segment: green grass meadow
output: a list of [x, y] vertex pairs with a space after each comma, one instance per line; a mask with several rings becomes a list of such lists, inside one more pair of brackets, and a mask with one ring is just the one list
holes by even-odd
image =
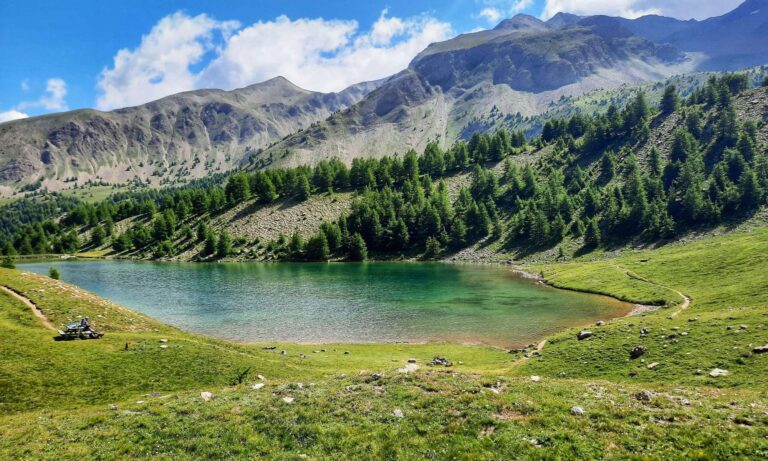
[[[40, 276], [2, 268], [0, 283], [31, 299], [55, 325], [87, 315], [107, 334], [99, 341], [53, 342], [54, 331], [44, 329], [28, 307], [12, 296], [0, 291], [0, 459], [597, 459], [765, 459], [768, 455], [768, 354], [753, 354], [753, 347], [768, 343], [768, 229], [756, 229], [695, 242], [624, 254], [612, 259], [526, 267], [559, 287], [603, 293], [644, 304], [666, 304], [654, 311], [587, 327], [594, 336], [578, 342], [575, 328], [550, 337], [542, 350], [512, 353], [488, 347], [447, 344], [310, 345], [274, 344], [275, 351], [258, 344], [237, 344], [184, 333], [66, 284]], [[436, 355], [450, 357], [453, 367], [430, 367], [425, 364]], [[418, 371], [400, 373], [409, 358], [417, 358]], [[629, 351], [641, 345], [647, 352], [632, 360]], [[714, 368], [729, 370], [727, 375], [714, 378], [708, 374]], [[678, 290], [693, 300], [685, 310]], [[583, 408], [583, 415], [571, 414], [574, 406]], [[201, 397], [201, 391], [213, 394], [208, 402]]]

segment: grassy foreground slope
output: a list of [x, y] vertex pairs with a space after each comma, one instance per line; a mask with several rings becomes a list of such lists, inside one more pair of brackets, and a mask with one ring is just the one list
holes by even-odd
[[[63, 459], [86, 456], [96, 459], [262, 458], [277, 459], [478, 459], [543, 458], [764, 459], [768, 454], [768, 354], [752, 354], [753, 346], [768, 343], [768, 276], [765, 272], [768, 249], [768, 228], [604, 260], [536, 267], [553, 283], [575, 288], [607, 292], [642, 301], [668, 300], [673, 306], [639, 316], [611, 321], [601, 327], [591, 327], [594, 337], [576, 342], [574, 330], [550, 338], [541, 353], [528, 352], [529, 358], [489, 348], [444, 344], [412, 345], [278, 345], [275, 351], [190, 335], [114, 305], [66, 284], [18, 271], [0, 270], [0, 283], [33, 300], [55, 325], [85, 313], [108, 333], [102, 340], [55, 343], [29, 309], [16, 298], [0, 292], [0, 459]], [[424, 364], [435, 355], [445, 355], [458, 364], [451, 368], [430, 368]], [[410, 356], [418, 359], [419, 370], [409, 373], [397, 372]], [[629, 360], [629, 350], [640, 344], [648, 349], [642, 358]], [[708, 376], [714, 366], [730, 372], [717, 378]], [[684, 311], [678, 290], [693, 300]], [[238, 385], [236, 376], [250, 366], [248, 377]], [[201, 398], [200, 391], [212, 392], [210, 402]], [[584, 415], [572, 415], [574, 405], [583, 408]], [[640, 337], [640, 327], [651, 331]]]
[[[569, 376], [596, 377], [625, 380], [662, 381], [699, 385], [752, 387], [767, 390], [764, 377], [768, 375], [768, 355], [752, 354], [753, 348], [768, 343], [768, 229], [759, 228], [685, 244], [673, 244], [657, 250], [632, 253], [611, 260], [543, 266], [539, 267], [545, 278], [556, 286], [607, 293], [642, 302], [654, 302], [655, 298], [634, 298], [627, 286], [644, 283], [654, 289], [644, 296], [666, 293], [671, 307], [646, 316], [624, 319], [591, 329], [595, 336], [585, 341], [578, 341], [572, 331], [551, 338], [545, 353], [526, 366], [532, 372], [546, 372]], [[638, 345], [648, 350], [640, 359], [630, 360], [629, 351]], [[730, 374], [714, 378], [708, 374], [714, 368], [726, 369]], [[690, 306], [682, 310], [682, 298], [679, 293], [691, 299]], [[641, 334], [640, 329], [646, 329], [648, 334]]]

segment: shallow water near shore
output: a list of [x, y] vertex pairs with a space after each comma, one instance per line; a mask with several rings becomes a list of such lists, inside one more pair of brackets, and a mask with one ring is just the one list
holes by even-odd
[[17, 264], [20, 269], [47, 275], [50, 266], [59, 269], [63, 280], [181, 329], [234, 341], [257, 342], [273, 341], [315, 343], [346, 342], [354, 343], [448, 341], [509, 347], [527, 344], [567, 327], [626, 315], [634, 306], [610, 298], [555, 289], [521, 277], [505, 267], [432, 263], [377, 262], [373, 263], [237, 263], [206, 264], [101, 260], [40, 262]]

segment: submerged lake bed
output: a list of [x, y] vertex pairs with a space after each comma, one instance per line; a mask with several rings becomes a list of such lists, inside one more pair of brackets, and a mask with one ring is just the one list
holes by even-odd
[[509, 347], [527, 344], [568, 327], [626, 315], [633, 305], [606, 297], [555, 289], [523, 278], [506, 267], [461, 264], [385, 262], [357, 263], [183, 263], [112, 260], [74, 261], [39, 262], [18, 264], [21, 269], [46, 275], [52, 265], [60, 271], [62, 280], [179, 328], [228, 340], [246, 342], [353, 343], [446, 341]]

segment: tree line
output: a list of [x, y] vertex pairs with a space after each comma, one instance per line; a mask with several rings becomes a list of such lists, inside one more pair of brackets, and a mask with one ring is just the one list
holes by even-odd
[[[532, 149], [522, 132], [475, 133], [468, 141], [460, 140], [446, 150], [431, 142], [419, 156], [413, 149], [404, 155], [354, 159], [349, 166], [336, 159], [319, 161], [315, 166], [234, 172], [223, 181], [205, 181], [180, 188], [117, 194], [97, 204], [72, 203], [58, 222], [43, 216], [4, 239], [3, 254], [65, 252], [109, 244], [116, 253], [128, 252], [148, 257], [166, 257], [185, 251], [198, 251], [198, 257], [208, 259], [227, 257], [237, 248], [255, 244], [265, 245], [269, 255], [278, 259], [323, 260], [333, 257], [363, 260], [371, 253], [384, 258], [417, 253], [429, 258], [460, 249], [480, 240], [499, 241], [507, 248], [545, 248], [559, 244], [566, 236], [583, 242], [585, 252], [597, 246], [619, 244], [635, 238], [651, 240], [671, 238], [691, 228], [743, 217], [765, 204], [768, 187], [768, 153], [758, 143], [756, 124], [738, 121], [732, 99], [749, 87], [747, 79], [737, 74], [713, 78], [686, 98], [680, 98], [673, 86], [666, 88], [659, 107], [650, 107], [641, 91], [623, 108], [612, 105], [604, 113], [591, 116], [578, 114], [568, 118], [548, 121], [533, 146], [547, 150], [533, 163], [514, 158]], [[334, 221], [323, 223], [312, 236], [282, 235], [272, 242], [249, 242], [213, 228], [208, 219], [249, 199], [265, 205], [283, 199], [308, 200], [313, 194], [356, 191], [350, 212]], [[659, 124], [671, 116], [677, 128], [664, 143], [647, 148], [652, 124]], [[445, 177], [469, 171], [471, 181], [450, 199]], [[131, 221], [118, 232], [114, 223]]]

